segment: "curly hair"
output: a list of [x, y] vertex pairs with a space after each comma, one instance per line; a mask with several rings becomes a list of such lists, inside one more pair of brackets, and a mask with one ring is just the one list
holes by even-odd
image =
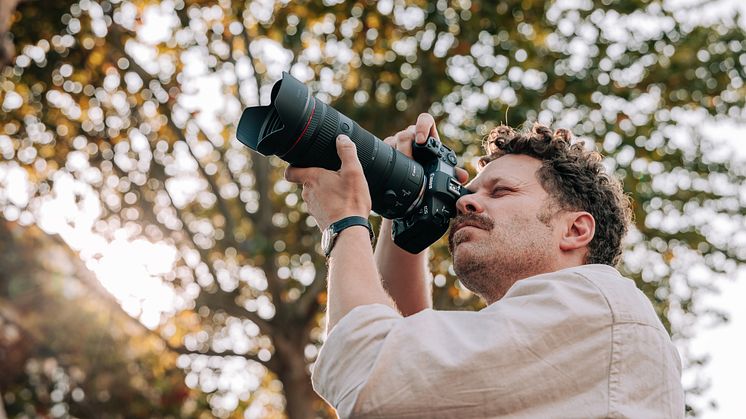
[[566, 128], [554, 131], [538, 123], [533, 125], [530, 132], [517, 132], [504, 124], [495, 128], [484, 138], [483, 145], [487, 154], [480, 159], [480, 167], [504, 155], [513, 154], [525, 155], [539, 159], [543, 163], [535, 175], [543, 188], [562, 210], [577, 211], [585, 211], [591, 214], [596, 221], [595, 235], [590, 243], [586, 263], [596, 263], [616, 266], [622, 254], [622, 241], [632, 220], [631, 203], [629, 197], [625, 195], [620, 181], [606, 173], [602, 163], [602, 157], [598, 152], [586, 150], [581, 142], [572, 144], [572, 134]]

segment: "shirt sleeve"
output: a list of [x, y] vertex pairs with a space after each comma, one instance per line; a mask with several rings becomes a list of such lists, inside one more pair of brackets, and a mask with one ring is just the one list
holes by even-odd
[[357, 307], [341, 320], [328, 337], [318, 357], [312, 377], [315, 390], [337, 410], [340, 417], [420, 417], [427, 412], [437, 412], [436, 416], [445, 417], [466, 410], [478, 415], [512, 414], [509, 409], [521, 409], [524, 413], [578, 391], [600, 387], [598, 397], [605, 397], [610, 347], [609, 335], [600, 331], [609, 330], [612, 320], [608, 305], [596, 288], [580, 276], [569, 273], [545, 278], [540, 276], [517, 282], [503, 299], [479, 312], [426, 310], [405, 318], [389, 307], [378, 305]]
[[366, 382], [387, 335], [403, 317], [392, 308], [381, 304], [357, 306], [340, 320], [326, 339], [315, 364], [312, 375], [312, 382], [314, 390], [336, 409], [341, 418], [350, 417], [361, 386]]

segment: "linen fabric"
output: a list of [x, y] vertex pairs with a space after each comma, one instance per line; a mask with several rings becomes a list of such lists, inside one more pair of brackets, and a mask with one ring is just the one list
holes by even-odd
[[622, 277], [616, 269], [606, 265], [585, 265], [518, 280], [502, 299], [479, 311], [442, 311], [427, 309], [406, 318], [390, 307], [378, 304], [356, 307], [341, 319], [326, 339], [314, 367], [312, 378], [314, 389], [335, 408], [341, 418], [485, 418], [496, 417], [529, 418], [575, 417], [590, 418], [678, 418], [684, 416], [684, 397], [681, 382], [681, 362], [677, 351], [649, 301], [630, 279]]

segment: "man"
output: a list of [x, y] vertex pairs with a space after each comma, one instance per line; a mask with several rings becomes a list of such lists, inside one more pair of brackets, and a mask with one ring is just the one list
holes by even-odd
[[[621, 242], [630, 221], [630, 205], [619, 182], [605, 173], [598, 154], [571, 143], [570, 132], [536, 125], [529, 133], [517, 133], [505, 126], [498, 127], [489, 134], [480, 172], [466, 187], [475, 193], [460, 198], [448, 237], [454, 268], [462, 284], [485, 299], [489, 306], [478, 312], [432, 311], [429, 285], [426, 279], [426, 251], [414, 256], [399, 249], [390, 239], [391, 222], [384, 219], [374, 255], [364, 221], [339, 231], [329, 254], [328, 301], [328, 336], [316, 363], [313, 376], [315, 390], [338, 410], [340, 417], [414, 418], [559, 417], [610, 417], [655, 418], [683, 417], [684, 407], [679, 356], [650, 303], [629, 279], [623, 278], [614, 268], [621, 254]], [[286, 179], [303, 184], [303, 197], [322, 230], [350, 216], [367, 218], [372, 204], [353, 142], [341, 136], [336, 143], [342, 164], [338, 173], [316, 168], [287, 168]], [[423, 113], [415, 125], [384, 141], [410, 156], [412, 140], [422, 143], [428, 135], [437, 135], [433, 118]]]

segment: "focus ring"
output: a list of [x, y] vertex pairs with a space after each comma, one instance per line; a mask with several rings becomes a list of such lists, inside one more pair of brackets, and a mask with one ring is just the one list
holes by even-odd
[[363, 168], [367, 168], [372, 163], [374, 144], [376, 140], [371, 134], [370, 138], [365, 138], [365, 131], [362, 130], [357, 123], [354, 123], [351, 138], [357, 146], [357, 154]]

